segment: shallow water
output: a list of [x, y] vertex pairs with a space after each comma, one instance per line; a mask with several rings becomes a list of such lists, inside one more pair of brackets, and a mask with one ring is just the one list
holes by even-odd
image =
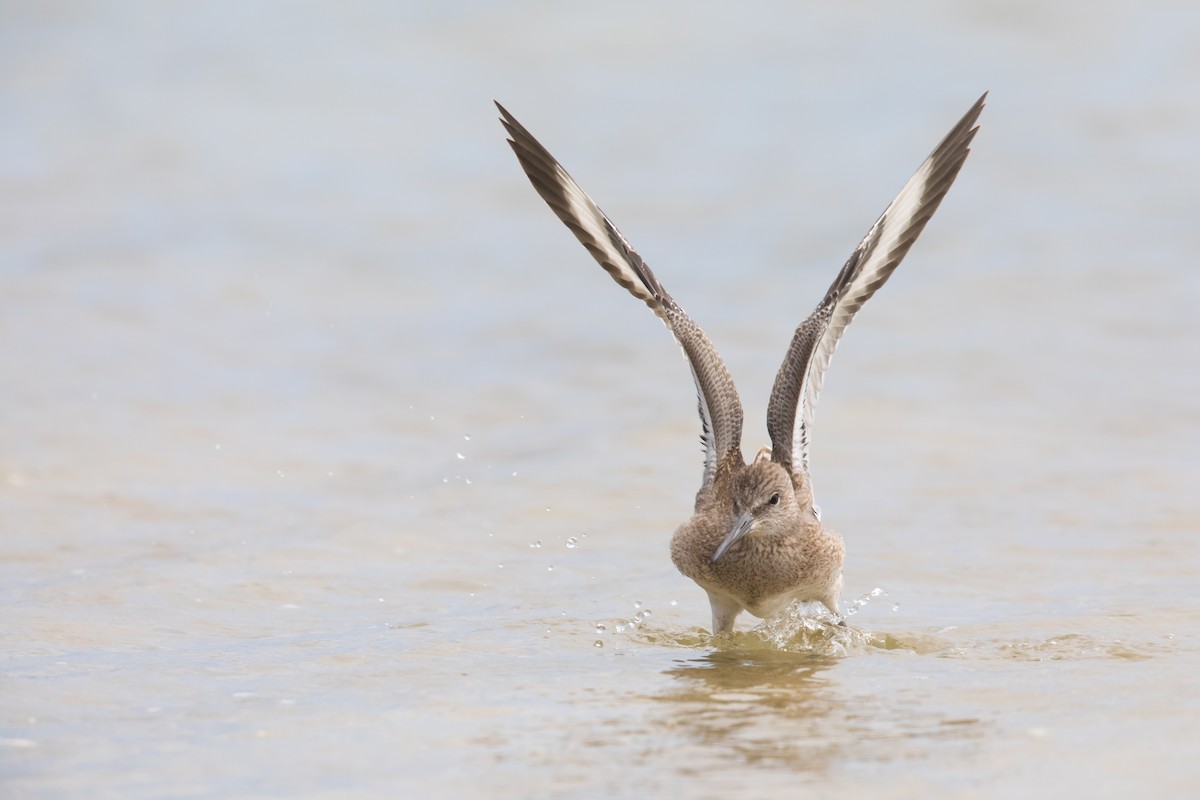
[[[6, 797], [547, 796], [775, 797], [802, 787], [823, 796], [1189, 796], [1197, 790], [1200, 532], [1200, 272], [1200, 202], [1199, 12], [1186, 2], [1095, 6], [1086, 17], [1038, 4], [697, 11], [693, 5], [611, 6], [584, 13], [555, 6], [353, 4], [342, 9], [208, 3], [185, 12], [139, 3], [44, 4], [0, 9], [0, 638], [0, 793]], [[845, 535], [847, 631], [807, 609], [765, 624], [745, 617], [731, 640], [711, 640], [705, 595], [670, 567], [666, 540], [688, 513], [701, 469], [691, 383], [668, 334], [600, 270], [534, 195], [505, 145], [490, 99], [501, 99], [604, 206], [727, 358], [747, 408], [746, 450], [765, 444], [761, 409], [785, 344], [860, 236], [925, 154], [984, 88], [992, 91], [972, 157], [920, 243], [847, 334], [829, 375], [815, 427], [813, 474], [825, 521]]]

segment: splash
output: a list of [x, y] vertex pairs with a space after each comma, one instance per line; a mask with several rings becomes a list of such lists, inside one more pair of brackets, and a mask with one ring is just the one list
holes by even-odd
[[[881, 597], [888, 597], [887, 592], [881, 588], [876, 587], [850, 603], [846, 611], [845, 617], [849, 617], [855, 615], [860, 610], [874, 599]], [[893, 604], [893, 610], [897, 610], [899, 605]]]
[[845, 656], [854, 652], [865, 652], [869, 647], [876, 646], [874, 634], [839, 624], [839, 620], [818, 604], [795, 604], [783, 612], [751, 629], [714, 636], [702, 628], [662, 629], [648, 624], [650, 609], [640, 609], [632, 618], [611, 620], [607, 626], [603, 622], [595, 625], [596, 632], [609, 631], [633, 644], [684, 648], [693, 650], [783, 652], [835, 657]]
[[[647, 624], [652, 611], [643, 608], [640, 600], [633, 603], [636, 614], [631, 618], [609, 620], [607, 629], [601, 622], [596, 625], [596, 632], [611, 631], [632, 643], [715, 651], [746, 650], [750, 651], [796, 653], [835, 658], [864, 653], [876, 649], [915, 649], [919, 652], [931, 648], [913, 647], [913, 643], [887, 634], [882, 635], [849, 626], [819, 603], [794, 603], [782, 612], [751, 629], [714, 636], [702, 628], [662, 629]], [[850, 602], [845, 617], [849, 618], [875, 599], [888, 596], [886, 591], [877, 587]]]

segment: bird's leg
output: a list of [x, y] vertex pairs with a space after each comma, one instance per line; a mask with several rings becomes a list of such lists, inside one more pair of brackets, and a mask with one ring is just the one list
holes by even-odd
[[712, 632], [714, 636], [731, 632], [736, 618], [744, 608], [731, 598], [708, 591], [712, 613]]
[[840, 595], [843, 585], [843, 576], [839, 574], [838, 578], [829, 595], [821, 601], [826, 607], [838, 620], [837, 624], [842, 627], [848, 627], [844, 616], [840, 613], [839, 606], [839, 601]]

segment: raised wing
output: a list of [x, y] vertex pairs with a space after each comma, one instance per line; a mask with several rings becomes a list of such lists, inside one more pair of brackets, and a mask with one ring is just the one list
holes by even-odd
[[825, 374], [841, 336], [860, 307], [882, 286], [900, 263], [941, 202], [965, 161], [987, 96], [986, 92], [937, 146], [878, 219], [849, 258], [813, 313], [798, 326], [774, 384], [768, 407], [768, 430], [772, 445], [772, 458], [798, 478], [808, 482], [808, 444], [814, 413]]
[[705, 458], [702, 490], [711, 485], [719, 462], [733, 452], [741, 462], [740, 439], [743, 421], [743, 411], [737, 391], [723, 362], [705, 334], [672, 299], [646, 264], [609, 219], [554, 158], [510, 113], [497, 103], [503, 125], [510, 136], [509, 143], [536, 191], [604, 269], [621, 285], [648, 305], [664, 322], [682, 347], [696, 384]]

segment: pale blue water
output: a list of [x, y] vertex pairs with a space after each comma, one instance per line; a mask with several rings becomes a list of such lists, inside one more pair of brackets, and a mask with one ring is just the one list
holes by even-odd
[[[7, 797], [773, 797], [800, 792], [822, 796], [1187, 796], [1195, 792], [1200, 550], [1200, 300], [1198, 10], [1188, 3], [778, 6], [356, 3], [351, 5], [86, 3], [0, 7], [0, 795]], [[598, 268], [532, 192], [505, 143], [490, 100], [505, 102], [611, 215], [727, 358], [747, 408], [746, 450], [766, 443], [761, 410], [788, 338], [871, 222], [939, 138], [985, 88], [992, 93], [971, 159], [920, 243], [847, 334], [829, 375], [815, 427], [813, 475], [825, 519], [847, 538], [846, 603], [865, 597], [849, 637], [768, 625], [721, 649], [704, 639], [708, 602], [670, 566], [665, 544], [688, 512], [701, 468], [691, 382], [668, 333]]]

